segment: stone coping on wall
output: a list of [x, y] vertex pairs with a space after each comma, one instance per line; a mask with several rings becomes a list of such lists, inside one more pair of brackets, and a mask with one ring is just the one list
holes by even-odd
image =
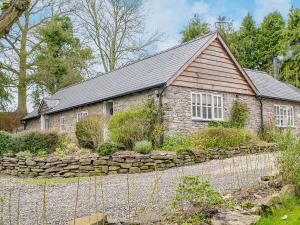
[[245, 146], [223, 149], [214, 148], [207, 151], [199, 150], [195, 150], [177, 154], [171, 151], [153, 151], [149, 154], [144, 155], [131, 151], [124, 151], [118, 152], [110, 156], [100, 156], [96, 154], [92, 154], [79, 156], [70, 156], [64, 157], [50, 156], [43, 158], [39, 158], [35, 157], [31, 158], [4, 157], [0, 159], [0, 174], [22, 177], [39, 177], [43, 178], [48, 177], [77, 177], [103, 175], [114, 174], [136, 173], [149, 172], [157, 170], [164, 170], [169, 168], [195, 164], [214, 159], [222, 159], [234, 156], [264, 152], [274, 151], [276, 148], [274, 144], [266, 144], [262, 145]]

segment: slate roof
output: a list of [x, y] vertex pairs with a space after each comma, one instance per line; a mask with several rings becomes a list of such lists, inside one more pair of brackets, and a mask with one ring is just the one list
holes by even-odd
[[245, 69], [245, 73], [246, 72], [253, 83], [258, 90], [258, 95], [262, 97], [286, 100], [295, 101], [300, 102], [300, 89], [297, 88], [289, 84], [279, 81], [275, 79], [271, 76], [266, 73], [261, 71]]
[[[52, 105], [47, 112], [47, 114], [57, 112], [84, 105], [102, 101], [144, 90], [165, 85], [167, 81], [181, 69], [216, 33], [214, 32], [186, 43], [171, 48], [159, 53], [137, 61], [112, 71], [81, 82], [60, 90], [53, 95], [47, 98], [48, 103], [52, 100], [59, 100], [57, 105]], [[286, 84], [276, 80], [265, 73], [246, 69], [245, 71], [249, 76], [254, 85], [263, 97], [275, 98], [300, 102], [300, 92], [297, 94], [294, 86], [293, 88]], [[38, 111], [34, 111], [23, 118], [23, 120], [33, 118], [38, 116]]]
[[24, 117], [23, 116], [22, 120], [26, 120], [34, 118], [39, 116], [38, 111], [39, 110], [33, 110], [33, 111], [29, 113]]
[[[212, 32], [202, 37], [166, 50], [154, 55], [150, 56], [127, 65], [110, 72], [86, 80], [79, 83], [60, 90], [46, 99], [60, 99], [59, 104], [48, 111], [47, 114], [52, 113], [87, 104], [101, 101], [155, 87], [162, 86], [190, 59], [198, 52], [200, 48], [206, 44], [217, 32]], [[38, 115], [37, 112], [34, 114], [28, 115], [22, 119], [28, 119]]]

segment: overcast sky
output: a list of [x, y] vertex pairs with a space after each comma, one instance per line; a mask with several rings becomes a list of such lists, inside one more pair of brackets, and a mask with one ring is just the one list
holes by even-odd
[[158, 50], [160, 51], [178, 44], [180, 40], [180, 32], [184, 28], [195, 13], [199, 13], [202, 19], [209, 23], [213, 24], [219, 16], [225, 16], [228, 18], [233, 19], [235, 28], [238, 28], [244, 16], [249, 12], [252, 14], [257, 23], [261, 22], [265, 15], [273, 11], [278, 10], [287, 20], [287, 15], [292, 4], [296, 7], [300, 8], [300, 0], [221, 0], [146, 0], [146, 8], [148, 13], [147, 20], [147, 27], [151, 32], [156, 30], [165, 34], [165, 38], [158, 45]]

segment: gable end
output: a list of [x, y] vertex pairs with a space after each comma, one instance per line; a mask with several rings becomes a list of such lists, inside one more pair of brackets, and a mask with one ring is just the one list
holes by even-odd
[[183, 71], [181, 71], [169, 85], [194, 88], [206, 90], [225, 92], [249, 95], [255, 95], [256, 90], [252, 83], [238, 63], [236, 61], [223, 41], [221, 37], [218, 35], [199, 54], [193, 58], [193, 60], [187, 65]]

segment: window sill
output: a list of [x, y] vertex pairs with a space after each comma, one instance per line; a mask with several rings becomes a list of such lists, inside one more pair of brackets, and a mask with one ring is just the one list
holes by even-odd
[[276, 125], [277, 128], [293, 128], [294, 130], [295, 126], [280, 126]]
[[192, 121], [196, 121], [207, 122], [214, 121], [221, 122], [225, 120], [223, 119], [206, 119], [192, 118]]

